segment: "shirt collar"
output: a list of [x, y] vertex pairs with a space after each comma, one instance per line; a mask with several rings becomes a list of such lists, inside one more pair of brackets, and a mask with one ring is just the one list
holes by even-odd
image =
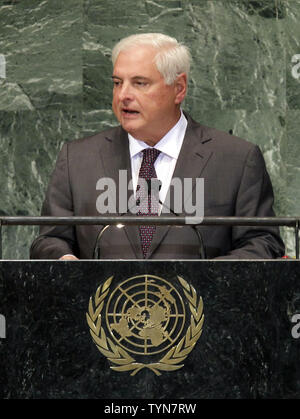
[[[171, 129], [154, 147], [159, 150], [163, 153], [173, 158], [177, 159], [179, 154], [184, 137], [187, 125], [187, 120], [182, 111], [181, 112], [181, 116], [179, 120]], [[145, 142], [136, 139], [128, 133], [130, 157], [133, 158], [144, 149], [150, 147]]]

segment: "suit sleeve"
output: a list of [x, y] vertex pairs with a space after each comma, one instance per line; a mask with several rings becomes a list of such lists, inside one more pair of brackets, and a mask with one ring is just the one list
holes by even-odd
[[[68, 160], [68, 144], [65, 144], [62, 149], [58, 157], [55, 168], [52, 174], [42, 209], [41, 216], [47, 216], [68, 217], [74, 215], [72, 195], [69, 177]], [[73, 254], [76, 256], [77, 250], [75, 230], [73, 226], [41, 226], [40, 231], [40, 235], [33, 241], [30, 251], [30, 259], [57, 259], [66, 254]]]
[[[274, 198], [272, 185], [266, 168], [264, 159], [258, 146], [254, 146], [248, 154], [245, 164], [237, 196], [235, 208], [235, 216], [240, 217], [274, 217], [273, 204]], [[232, 250], [224, 258], [229, 259], [278, 258], [283, 256], [285, 247], [280, 235], [278, 227], [260, 226], [234, 226], [232, 229]]]

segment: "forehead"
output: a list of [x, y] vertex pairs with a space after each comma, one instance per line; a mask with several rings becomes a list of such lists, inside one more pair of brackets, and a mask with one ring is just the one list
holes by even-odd
[[119, 76], [124, 75], [131, 77], [135, 77], [137, 75], [141, 75], [147, 77], [155, 75], [159, 75], [161, 76], [157, 69], [155, 62], [155, 57], [157, 53], [156, 49], [150, 46], [142, 46], [132, 47], [129, 49], [120, 52], [117, 58], [115, 63], [113, 72], [115, 76]]

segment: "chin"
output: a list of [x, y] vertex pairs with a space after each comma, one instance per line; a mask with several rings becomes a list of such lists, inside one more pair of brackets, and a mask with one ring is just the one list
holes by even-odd
[[124, 130], [126, 131], [134, 137], [138, 139], [141, 137], [143, 130], [142, 128], [135, 125], [136, 124], [129, 123], [125, 121], [125, 122], [121, 124]]

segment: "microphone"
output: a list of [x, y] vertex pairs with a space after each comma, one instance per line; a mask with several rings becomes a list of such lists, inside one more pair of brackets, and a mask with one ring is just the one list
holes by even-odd
[[103, 234], [110, 226], [110, 224], [108, 224], [103, 227], [98, 234], [97, 237], [94, 248], [93, 255], [93, 259], [100, 259], [100, 249], [99, 245], [101, 238]]
[[[146, 182], [147, 182], [148, 190], [148, 196], [153, 195], [151, 196], [155, 196], [159, 203], [174, 215], [179, 217], [179, 214], [175, 213], [172, 209], [167, 206], [160, 200], [159, 195], [159, 190], [160, 192], [162, 186], [162, 182], [158, 179], [147, 179]], [[200, 232], [196, 227], [195, 225], [187, 225], [190, 227], [194, 230], [197, 236], [199, 244], [199, 254], [201, 259], [206, 259], [206, 256], [204, 244], [202, 236]], [[154, 193], [152, 193], [152, 188], [154, 191]]]
[[[153, 183], [153, 179], [146, 180], [148, 189], [148, 196], [153, 195], [152, 191], [153, 189], [155, 194], [158, 199], [158, 203], [164, 207], [174, 215], [180, 216], [170, 208], [163, 203], [159, 198], [159, 192], [162, 186], [162, 182], [158, 179]], [[98, 234], [95, 244], [93, 254], [93, 259], [100, 259], [100, 246], [101, 239], [106, 230], [112, 225], [108, 224], [103, 227]], [[206, 259], [206, 255], [203, 240], [201, 233], [197, 229], [195, 225], [187, 225], [193, 229], [197, 236], [199, 244], [199, 251], [200, 259]], [[126, 212], [121, 214], [121, 216], [124, 216], [130, 212], [131, 212], [132, 208], [135, 208], [140, 205], [140, 198], [137, 198], [135, 205], [131, 208], [129, 208]], [[117, 225], [116, 228], [122, 228], [124, 225]]]
[[[100, 242], [103, 235], [106, 230], [110, 227], [111, 227], [111, 223], [107, 225], [103, 226], [99, 233], [98, 233], [94, 248], [93, 255], [93, 259], [100, 259]], [[127, 210], [127, 211], [121, 214], [120, 215], [120, 216], [124, 216], [131, 212], [132, 209], [139, 205], [140, 201], [139, 203], [140, 200], [137, 200], [134, 206], [128, 209]], [[117, 224], [116, 227], [118, 228], [122, 228], [125, 227], [121, 224]]]
[[[98, 234], [96, 240], [93, 253], [93, 259], [100, 259], [100, 245], [101, 239], [106, 230], [110, 227], [111, 227], [111, 224], [109, 224], [102, 227], [102, 228]], [[132, 208], [133, 210], [134, 208], [136, 213], [136, 209], [140, 204], [140, 198], [139, 198], [135, 200], [135, 205], [134, 205], [125, 212], [121, 214], [120, 215], [120, 216], [124, 216], [131, 212]], [[124, 226], [120, 224], [116, 225], [117, 228], [121, 228]], [[148, 189], [148, 196], [149, 194], [149, 187]]]
[[[94, 248], [93, 255], [93, 259], [100, 259], [100, 247], [99, 245], [102, 237], [105, 231], [110, 227], [111, 227], [111, 224], [108, 224], [103, 227], [98, 234], [97, 237]], [[116, 226], [117, 228], [121, 228], [124, 226], [122, 225], [117, 224]], [[121, 214], [121, 216], [123, 216], [129, 212], [129, 210], [125, 213]]]

